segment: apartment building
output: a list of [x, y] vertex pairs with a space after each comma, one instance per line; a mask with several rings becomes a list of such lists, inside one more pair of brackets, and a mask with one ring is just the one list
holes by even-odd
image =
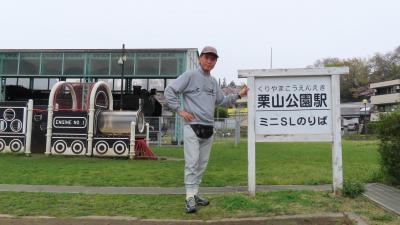
[[375, 83], [371, 83], [370, 86], [371, 89], [374, 89], [374, 96], [371, 96], [371, 102], [375, 107], [374, 113], [371, 113], [371, 121], [375, 121], [379, 119], [379, 114], [386, 113], [394, 111], [396, 107], [400, 104], [400, 78], [395, 80], [387, 81]]

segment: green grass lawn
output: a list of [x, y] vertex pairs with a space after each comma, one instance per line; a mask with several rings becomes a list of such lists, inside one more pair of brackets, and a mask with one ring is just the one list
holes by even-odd
[[[7, 184], [47, 184], [70, 185], [99, 186], [150, 186], [179, 187], [183, 185], [183, 161], [156, 161], [115, 159], [105, 158], [74, 157], [34, 155], [30, 158], [22, 155], [0, 154], [0, 183]], [[258, 143], [256, 156], [257, 178], [257, 184], [324, 184], [331, 183], [331, 145], [327, 143]], [[236, 147], [231, 143], [222, 143], [218, 142], [214, 144], [209, 165], [203, 180], [203, 186], [228, 186], [247, 185], [247, 143], [243, 142]], [[379, 169], [377, 147], [377, 141], [343, 141], [343, 162], [345, 179], [356, 179], [363, 182], [376, 181]], [[152, 147], [158, 156], [165, 156], [183, 158], [182, 147], [162, 148]]]
[[277, 192], [259, 193], [254, 198], [244, 194], [220, 194], [207, 196], [211, 201], [210, 206], [200, 208], [197, 214], [185, 214], [182, 195], [99, 195], [77, 194], [33, 193], [0, 192], [0, 214], [8, 214], [20, 216], [37, 216], [76, 217], [93, 215], [102, 216], [130, 216], [140, 218], [200, 220], [227, 218], [256, 217], [267, 216], [322, 213], [337, 212], [354, 212], [366, 219], [369, 224], [386, 224], [395, 225], [400, 223], [400, 217], [384, 211], [362, 197], [354, 199], [333, 196], [326, 192], [298, 191], [275, 191]]
[[[362, 197], [351, 199], [338, 196], [334, 197], [328, 192], [296, 191], [275, 191], [277, 192], [258, 193], [254, 199], [245, 194], [221, 194], [205, 196], [213, 202], [210, 206], [201, 208], [196, 215], [187, 215], [184, 210], [183, 195], [128, 195], [45, 193], [0, 192], [0, 214], [8, 214], [24, 216], [43, 216], [70, 217], [94, 215], [121, 216], [131, 216], [141, 218], [176, 219], [213, 219], [235, 217], [274, 216], [278, 215], [307, 214], [333, 212], [353, 212], [359, 214], [370, 224], [400, 224], [400, 217], [384, 211]], [[33, 155], [31, 158], [22, 155], [0, 154], [0, 184], [45, 184], [103, 186], [148, 186], [179, 187], [183, 186], [183, 161], [151, 161], [139, 160], [135, 161], [120, 159]], [[322, 184], [331, 183], [331, 147], [329, 143], [258, 143], [256, 156], [257, 160], [257, 184]], [[231, 143], [218, 143], [214, 144], [208, 169], [203, 180], [203, 186], [226, 186], [247, 185], [247, 143], [242, 143], [236, 147]], [[364, 182], [377, 181], [379, 172], [377, 145], [377, 141], [343, 141], [343, 159], [345, 179], [354, 179]], [[182, 148], [175, 147], [167, 148], [153, 148], [157, 155], [178, 158], [183, 158]]]

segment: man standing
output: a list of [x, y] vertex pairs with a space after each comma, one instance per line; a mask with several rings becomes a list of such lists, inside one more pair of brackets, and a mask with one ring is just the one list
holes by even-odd
[[[184, 180], [186, 192], [186, 209], [188, 213], [192, 213], [196, 212], [198, 206], [205, 206], [209, 204], [209, 201], [198, 194], [198, 190], [203, 175], [209, 160], [210, 152], [212, 146], [214, 129], [214, 111], [216, 105], [221, 105], [226, 107], [232, 104], [238, 99], [247, 95], [248, 88], [244, 87], [238, 94], [224, 95], [216, 80], [210, 73], [216, 64], [218, 57], [217, 50], [213, 47], [207, 46], [201, 51], [200, 58], [200, 67], [193, 70], [187, 71], [180, 76], [171, 84], [167, 86], [164, 92], [168, 107], [179, 115], [184, 118], [185, 122], [184, 129], [184, 155], [185, 161]], [[178, 96], [182, 94], [183, 104], [182, 108]]]

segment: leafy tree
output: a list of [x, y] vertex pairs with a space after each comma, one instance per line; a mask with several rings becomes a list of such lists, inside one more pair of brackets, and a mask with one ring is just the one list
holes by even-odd
[[340, 81], [341, 85], [341, 99], [343, 102], [350, 101], [360, 101], [366, 95], [370, 95], [372, 91], [368, 88], [370, 83], [386, 81], [396, 79], [400, 79], [400, 46], [393, 51], [385, 54], [377, 53], [370, 59], [355, 58], [349, 59], [329, 58], [317, 60], [312, 67], [324, 67], [349, 66], [349, 74], [342, 76]]
[[367, 88], [369, 84], [369, 78], [368, 76], [370, 72], [369, 66], [366, 60], [359, 58], [355, 58], [342, 60], [337, 58], [326, 58], [328, 59], [319, 60], [314, 63], [314, 67], [338, 67], [345, 66], [349, 67], [349, 74], [340, 76], [341, 94], [341, 99], [343, 102], [356, 101], [360, 101], [362, 97], [359, 93]]
[[234, 81], [231, 81], [228, 86], [230, 87], [234, 87], [232, 88], [236, 87], [236, 85]]
[[369, 63], [371, 67], [371, 71], [370, 78], [371, 82], [375, 82], [386, 81], [400, 78], [400, 47], [397, 48], [397, 49], [392, 52], [383, 55], [378, 53], [373, 56], [369, 61]]

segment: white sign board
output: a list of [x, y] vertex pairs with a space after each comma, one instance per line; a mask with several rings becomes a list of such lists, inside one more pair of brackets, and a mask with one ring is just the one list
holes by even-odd
[[248, 173], [249, 193], [254, 196], [255, 194], [255, 142], [261, 142], [311, 141], [332, 141], [333, 192], [336, 192], [343, 187], [343, 181], [340, 112], [340, 82], [339, 75], [348, 74], [349, 70], [347, 67], [332, 67], [330, 68], [294, 69], [248, 70], [239, 70], [239, 77], [242, 78], [246, 77], [249, 89], [248, 96]]
[[332, 124], [331, 107], [332, 103], [331, 90], [331, 80], [329, 76], [321, 76], [317, 77], [283, 77], [276, 78], [266, 77], [255, 79], [256, 103], [256, 134], [272, 135], [287, 134], [332, 134]]

